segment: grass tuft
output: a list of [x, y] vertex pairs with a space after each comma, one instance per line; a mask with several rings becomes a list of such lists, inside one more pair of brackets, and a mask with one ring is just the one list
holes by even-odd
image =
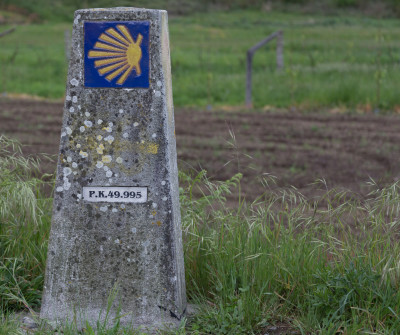
[[51, 202], [43, 194], [43, 186], [45, 182], [34, 175], [39, 175], [39, 162], [31, 158], [26, 158], [22, 155], [21, 146], [18, 142], [0, 135], [0, 265], [0, 305], [3, 310], [11, 310], [34, 307], [40, 304], [44, 273], [45, 261], [47, 254], [47, 243], [50, 224], [50, 214]]

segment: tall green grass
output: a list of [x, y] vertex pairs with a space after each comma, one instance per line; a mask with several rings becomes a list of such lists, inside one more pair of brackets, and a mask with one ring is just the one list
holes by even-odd
[[[329, 189], [322, 179], [314, 185], [320, 189], [312, 199], [306, 198], [294, 188], [278, 189], [273, 185], [276, 179], [267, 175], [262, 179], [266, 192], [250, 204], [240, 195], [241, 174], [222, 182], [214, 182], [207, 179], [206, 171], [196, 174], [180, 173], [180, 191], [187, 291], [190, 302], [197, 304], [197, 314], [182, 322], [179, 330], [162, 333], [176, 334], [264, 334], [271, 325], [283, 323], [293, 331], [307, 334], [395, 334], [400, 333], [400, 250], [399, 242], [400, 224], [400, 186], [398, 182], [383, 188], [371, 182], [369, 195], [364, 198], [352, 193]], [[1, 137], [0, 168], [6, 172], [1, 174], [0, 277], [0, 332], [17, 331], [19, 325], [13, 313], [22, 309], [32, 310], [39, 307], [42, 287], [50, 218], [50, 205], [40, 192], [40, 181], [30, 172], [37, 167], [36, 162], [20, 158], [17, 143]], [[86, 326], [82, 334], [142, 334], [146, 333], [122, 327], [116, 319], [114, 327], [108, 328], [101, 324]], [[65, 334], [76, 334], [80, 330], [71, 322], [59, 327]], [[38, 334], [51, 334], [53, 330], [41, 322]], [[238, 199], [236, 206], [226, 200], [236, 194]]]
[[[366, 333], [393, 334], [400, 332], [400, 249], [398, 244], [400, 212], [399, 183], [380, 190], [376, 185], [369, 185], [374, 190], [366, 200], [358, 200], [351, 194], [329, 190], [315, 200], [306, 199], [294, 189], [273, 191], [267, 188], [266, 193], [251, 205], [240, 204], [234, 210], [225, 206], [224, 196], [230, 191], [229, 186], [239, 183], [239, 175], [224, 183], [212, 183], [202, 174], [193, 179], [186, 179], [189, 185], [187, 195], [182, 199], [184, 217], [186, 270], [189, 296], [202, 302], [201, 312], [195, 317], [192, 327], [209, 334], [235, 334], [250, 333], [283, 319], [300, 332], [331, 334], [341, 332], [350, 334], [362, 330]], [[197, 183], [203, 195], [199, 198], [190, 197]]]
[[45, 261], [47, 253], [47, 243], [50, 224], [50, 199], [46, 199], [43, 192], [44, 180], [37, 178], [40, 174], [38, 161], [32, 158], [26, 158], [22, 155], [20, 143], [0, 135], [0, 307], [3, 311], [16, 310], [23, 308], [34, 308], [40, 305], [44, 274]]

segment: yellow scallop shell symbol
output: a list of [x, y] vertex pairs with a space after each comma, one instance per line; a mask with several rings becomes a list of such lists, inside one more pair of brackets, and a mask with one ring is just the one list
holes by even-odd
[[109, 81], [111, 81], [117, 77], [120, 76], [116, 83], [122, 85], [135, 68], [136, 76], [141, 75], [140, 61], [142, 57], [142, 50], [140, 46], [144, 37], [139, 33], [135, 42], [125, 25], [117, 25], [118, 32], [115, 28], [110, 28], [100, 35], [99, 40], [94, 46], [94, 50], [90, 50], [88, 54], [88, 58], [99, 58], [95, 62], [95, 66], [98, 70], [98, 72], [101, 76], [108, 74], [105, 78]]

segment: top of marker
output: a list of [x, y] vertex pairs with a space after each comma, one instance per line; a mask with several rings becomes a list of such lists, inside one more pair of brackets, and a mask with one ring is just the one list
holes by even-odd
[[166, 10], [158, 9], [152, 9], [133, 7], [113, 7], [109, 8], [100, 8], [80, 9], [75, 11], [75, 16], [79, 14], [87, 13], [100, 12], [135, 12], [139, 11], [154, 12], [167, 12]]

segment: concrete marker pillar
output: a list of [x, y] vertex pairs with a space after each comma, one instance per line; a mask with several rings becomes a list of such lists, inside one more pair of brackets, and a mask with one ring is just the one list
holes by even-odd
[[186, 302], [177, 169], [167, 15], [166, 11], [131, 8], [82, 9], [75, 12], [57, 174], [45, 283], [40, 317], [54, 321], [71, 321], [77, 316], [78, 323], [88, 320], [92, 325], [104, 318], [107, 299], [114, 287], [118, 292], [111, 310], [111, 317], [115, 317], [120, 307], [121, 324], [131, 324], [135, 327], [159, 328], [166, 324], [177, 324], [185, 314]]

